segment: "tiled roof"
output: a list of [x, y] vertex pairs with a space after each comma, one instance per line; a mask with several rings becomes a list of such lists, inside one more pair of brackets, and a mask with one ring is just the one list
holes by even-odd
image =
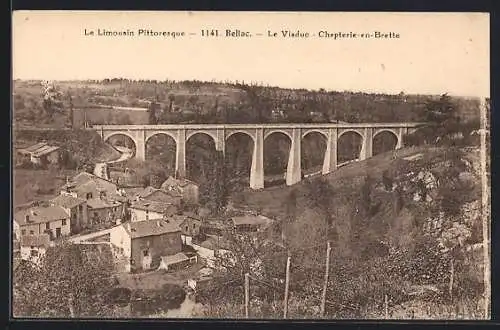
[[24, 149], [27, 151], [32, 152], [41, 148], [47, 145], [46, 143], [42, 142], [40, 143], [38, 143], [27, 148]]
[[21, 150], [30, 153], [31, 153], [43, 147], [47, 146], [47, 144], [42, 142], [41, 142], [23, 149]]
[[30, 221], [29, 223], [41, 223], [53, 221], [57, 220], [66, 219], [69, 217], [65, 210], [59, 206], [51, 206], [47, 207], [33, 207], [16, 212], [14, 216], [15, 221], [20, 225], [24, 225], [28, 223], [26, 221], [26, 216], [28, 216]]
[[55, 151], [60, 149], [59, 147], [55, 146], [45, 146], [33, 152], [33, 154], [35, 157], [39, 157], [44, 155], [49, 154]]
[[176, 264], [182, 262], [187, 261], [190, 259], [184, 253], [180, 252], [173, 255], [163, 256], [162, 255], [161, 260], [165, 265], [169, 266], [168, 265]]
[[90, 208], [95, 209], [99, 209], [116, 207], [120, 205], [120, 203], [118, 202], [110, 201], [103, 199], [98, 198], [95, 198], [87, 200], [87, 204]]
[[109, 191], [113, 190], [117, 190], [117, 185], [112, 182], [86, 172], [81, 172], [72, 178], [71, 182], [73, 185], [78, 186], [82, 185], [91, 181], [96, 183], [101, 188]]
[[164, 213], [168, 211], [173, 207], [175, 207], [175, 205], [168, 203], [156, 202], [152, 201], [148, 201], [138, 200], [140, 201], [135, 201], [131, 203], [130, 208], [142, 210], [145, 210], [160, 213]]
[[194, 182], [186, 179], [177, 179], [171, 176], [161, 184], [161, 189], [165, 189], [169, 187], [173, 187], [178, 186], [183, 187], [189, 184], [198, 185]]
[[189, 219], [199, 222], [201, 222], [201, 219], [198, 218], [193, 215], [184, 214], [182, 215], [173, 215], [166, 218], [180, 225], [186, 220]]
[[86, 202], [84, 199], [78, 198], [68, 195], [58, 195], [58, 196], [51, 200], [51, 202], [59, 206], [61, 206], [65, 208], [72, 208]]
[[21, 237], [21, 246], [25, 246], [44, 247], [48, 247], [50, 243], [50, 236], [47, 234], [42, 234], [38, 235], [26, 235]]
[[41, 142], [34, 145], [21, 149], [17, 150], [21, 153], [28, 154], [32, 154], [37, 157], [47, 154], [59, 149], [59, 148], [60, 147], [47, 145], [47, 143]]
[[171, 191], [163, 189], [157, 189], [153, 187], [149, 186], [138, 192], [135, 197], [144, 198], [146, 198], [156, 192], [161, 192], [159, 193], [165, 194], [171, 197], [182, 197], [182, 195], [176, 191]]
[[153, 220], [133, 222], [124, 224], [125, 228], [130, 234], [132, 238], [136, 238], [156, 235], [160, 235], [168, 233], [180, 232], [179, 226], [175, 223], [162, 219], [153, 219]]
[[153, 192], [158, 191], [160, 190], [155, 188], [154, 188], [150, 186], [147, 187], [137, 192], [136, 197], [140, 197], [143, 198], [148, 196], [152, 194]]

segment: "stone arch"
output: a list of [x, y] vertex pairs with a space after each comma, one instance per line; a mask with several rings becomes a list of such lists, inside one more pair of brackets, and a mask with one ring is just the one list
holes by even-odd
[[343, 134], [344, 135], [346, 133], [352, 132], [360, 136], [362, 140], [363, 143], [365, 139], [365, 135], [364, 132], [357, 129], [351, 128], [346, 128], [348, 129], [339, 130], [337, 139], [338, 138], [339, 140]]
[[226, 170], [234, 182], [238, 184], [249, 184], [251, 175], [252, 167], [253, 155], [255, 151], [256, 138], [249, 132], [245, 130], [232, 130], [226, 133], [225, 139], [225, 154]]
[[227, 141], [232, 135], [240, 133], [250, 137], [254, 143], [256, 139], [255, 134], [253, 134], [249, 132], [246, 130], [241, 130], [235, 129], [237, 130], [232, 130], [226, 133], [225, 140]]
[[215, 146], [217, 145], [217, 137], [216, 132], [207, 131], [203, 130], [199, 130], [201, 131], [191, 131], [186, 133], [186, 143], [188, 142], [190, 138], [194, 136], [194, 135], [201, 134], [208, 136], [212, 139]]
[[[395, 129], [387, 128], [383, 128], [375, 131], [372, 138], [372, 150], [373, 156], [384, 152], [388, 152], [392, 150], [396, 150], [402, 141], [400, 141], [401, 138], [398, 133], [400, 133]], [[388, 136], [393, 138], [392, 142]]]
[[[291, 133], [286, 130], [280, 129], [271, 129], [264, 135], [263, 148], [264, 152], [263, 156], [265, 185], [275, 185], [284, 184], [292, 150], [293, 140]], [[275, 138], [268, 138], [272, 136]]]
[[121, 135], [129, 137], [132, 141], [133, 142], [136, 149], [136, 151], [138, 147], [138, 143], [135, 137], [131, 134], [125, 131], [115, 131], [117, 132], [112, 132], [104, 135], [104, 137], [103, 141], [106, 142], [112, 137], [114, 136]]
[[173, 134], [172, 132], [166, 131], [156, 131], [158, 132], [147, 133], [145, 140], [145, 143], [147, 143], [149, 139], [153, 138], [154, 136], [161, 135], [165, 135], [171, 138], [175, 141], [176, 144], [178, 144], [178, 138], [177, 134]]
[[175, 135], [170, 132], [158, 131], [151, 134], [146, 135], [145, 139], [144, 148], [145, 152], [144, 157], [147, 161], [153, 159], [158, 156], [162, 156], [162, 163], [165, 167], [171, 171], [174, 171], [176, 162], [175, 158], [179, 144]]
[[[335, 145], [337, 156], [339, 166], [345, 162], [355, 161], [356, 159], [361, 160], [363, 151], [363, 146], [365, 143], [366, 136], [362, 130], [348, 128], [346, 129], [339, 130], [336, 146]], [[354, 144], [358, 150], [354, 149], [354, 150], [345, 145], [344, 142], [347, 137], [348, 133], [351, 133], [359, 138], [359, 143]], [[354, 143], [355, 139], [350, 142]]]
[[321, 129], [309, 129], [301, 134], [301, 156], [301, 170], [305, 176], [316, 174], [320, 172], [325, 161], [325, 157], [328, 147], [328, 133]]
[[322, 135], [327, 141], [328, 139], [328, 132], [324, 131], [326, 130], [318, 129], [309, 129], [307, 130], [303, 130], [301, 137], [301, 139], [303, 139], [308, 135], [312, 133], [318, 133]]
[[379, 134], [384, 132], [391, 133], [395, 137], [397, 142], [401, 142], [399, 140], [399, 133], [396, 129], [388, 128], [382, 128], [374, 131], [373, 135], [373, 139]]
[[285, 135], [289, 138], [291, 144], [293, 140], [292, 134], [286, 130], [280, 129], [273, 129], [266, 132], [265, 131], [264, 137], [264, 141], [271, 135], [277, 133], [281, 133]]

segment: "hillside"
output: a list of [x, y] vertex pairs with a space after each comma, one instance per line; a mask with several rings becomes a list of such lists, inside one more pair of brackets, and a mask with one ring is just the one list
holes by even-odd
[[[482, 253], [479, 248], [482, 242], [481, 191], [478, 148], [466, 149], [418, 147], [399, 150], [393, 159], [393, 153], [381, 154], [366, 161], [349, 164], [328, 175], [307, 179], [296, 185], [267, 188], [261, 191], [245, 191], [232, 197], [233, 206], [257, 210], [277, 220], [276, 239], [283, 237], [293, 252], [291, 291], [313, 304], [318, 304], [312, 297], [319, 295], [324, 269], [324, 244], [327, 239], [332, 243], [332, 263], [328, 299], [336, 303], [326, 311], [331, 317], [348, 318], [359, 317], [356, 311], [365, 317], [384, 318], [384, 293], [389, 295], [389, 310], [392, 317], [407, 318], [439, 318], [449, 314], [467, 318], [479, 315], [483, 282]], [[454, 299], [450, 301], [450, 276], [454, 276], [452, 292]], [[321, 248], [301, 252], [303, 248], [317, 244]], [[450, 275], [450, 261], [454, 264], [454, 275]], [[384, 175], [390, 178], [389, 184]]]
[[[309, 182], [314, 182], [319, 179], [323, 178], [336, 188], [335, 190], [341, 192], [348, 192], [356, 189], [361, 184], [363, 177], [370, 175], [373, 177], [380, 178], [385, 170], [395, 170], [400, 167], [409, 166], [416, 167], [418, 163], [412, 164], [412, 161], [404, 160], [413, 156], [421, 155], [431, 159], [440, 160], [439, 156], [443, 155], [445, 149], [430, 147], [410, 147], [391, 152], [386, 152], [375, 156], [364, 161], [355, 162], [339, 167], [336, 171], [324, 176], [316, 176], [312, 178], [306, 179], [294, 186], [284, 186], [272, 187], [259, 191], [255, 191], [248, 189], [244, 191], [244, 203], [238, 203], [237, 205], [242, 207], [247, 206], [251, 208], [265, 205], [264, 212], [271, 216], [283, 217], [284, 211], [284, 201], [289, 193], [293, 190], [300, 191]], [[475, 163], [479, 163], [479, 151], [473, 154], [467, 154]]]
[[[29, 127], [30, 125], [54, 127], [62, 127], [68, 124], [70, 97], [74, 110], [73, 126], [81, 127], [84, 116], [91, 122], [97, 124], [111, 124], [144, 123], [149, 121], [149, 116], [145, 110], [153, 100], [157, 103], [156, 121], [163, 123], [241, 123], [264, 122], [322, 122], [336, 120], [352, 122], [379, 122], [422, 121], [423, 110], [427, 102], [438, 97], [430, 95], [407, 95], [403, 93], [396, 95], [375, 94], [320, 90], [286, 89], [275, 87], [255, 85], [247, 85], [239, 82], [159, 81], [134, 81], [122, 79], [107, 79], [102, 81], [63, 81], [55, 83], [55, 87], [59, 92], [63, 108], [51, 118], [44, 118], [43, 96], [44, 90], [40, 81], [14, 81], [14, 115], [19, 126]], [[479, 113], [477, 100], [473, 99], [454, 97], [459, 113], [466, 119], [478, 118]], [[132, 110], [123, 109], [110, 109], [109, 106], [137, 108]]]
[[58, 146], [76, 162], [76, 166], [93, 163], [113, 160], [118, 158], [120, 154], [117, 150], [108, 144], [103, 142], [99, 135], [96, 132], [80, 130], [66, 130], [38, 131], [26, 129], [17, 131], [13, 138], [13, 148], [23, 148], [42, 141], [47, 141], [52, 145]]

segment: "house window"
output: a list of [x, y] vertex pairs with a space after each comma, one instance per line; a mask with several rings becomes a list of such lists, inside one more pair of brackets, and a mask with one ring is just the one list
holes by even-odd
[[187, 228], [184, 230], [188, 231], [188, 225], [187, 224], [185, 228]]
[[92, 193], [90, 192], [86, 194], [86, 199], [91, 199], [92, 197]]
[[79, 205], [79, 212], [82, 212], [83, 210], [83, 206], [81, 205]]
[[143, 250], [143, 256], [145, 257], [149, 256], [149, 250]]
[[194, 225], [193, 223], [193, 229], [197, 228], [196, 227], [195, 223]]
[[26, 231], [27, 230], [23, 229], [22, 228], [21, 233], [22, 236], [26, 235]]
[[35, 249], [34, 246], [31, 246], [30, 255], [33, 257], [37, 257], [38, 255], [38, 250]]
[[30, 235], [34, 235], [34, 231], [32, 230], [30, 230]]
[[66, 219], [62, 219], [62, 225], [65, 226], [66, 224]]
[[46, 224], [46, 229], [50, 229], [50, 224], [48, 221]]

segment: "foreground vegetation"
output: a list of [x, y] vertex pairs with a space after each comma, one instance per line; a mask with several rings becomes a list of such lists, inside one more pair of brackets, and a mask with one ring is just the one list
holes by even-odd
[[[406, 149], [342, 167], [328, 176], [308, 179], [292, 187], [276, 187], [257, 192], [233, 188], [228, 190], [230, 173], [244, 172], [243, 163], [229, 166], [219, 153], [207, 152], [203, 142], [193, 144], [187, 170], [201, 182], [201, 201], [211, 207], [214, 215], [224, 218], [230, 204], [269, 216], [276, 220], [270, 232], [258, 237], [227, 232], [236, 259], [221, 258], [220, 262], [227, 270], [216, 272], [212, 283], [197, 293], [197, 298], [205, 307], [202, 317], [244, 317], [244, 273], [251, 274], [250, 316], [256, 318], [281, 318], [283, 312], [284, 284], [287, 256], [291, 255], [289, 310], [289, 318], [478, 318], [484, 315], [484, 276], [482, 267], [482, 231], [481, 186], [478, 151], [478, 120], [463, 122], [454, 99], [444, 96], [426, 101], [418, 118], [434, 123], [405, 138]], [[33, 278], [29, 281], [18, 281], [14, 291], [14, 304], [19, 315], [48, 316], [85, 316], [89, 315], [130, 316], [108, 306], [102, 296], [112, 284], [104, 280], [110, 277], [109, 265], [88, 264], [74, 248], [62, 247], [47, 255], [48, 260], [42, 268], [34, 272], [31, 268], [17, 268], [18, 278]], [[126, 165], [136, 169], [137, 180], [142, 180], [144, 185], [156, 185], [172, 173], [171, 159], [158, 155], [156, 160], [145, 163], [131, 161]], [[129, 82], [111, 81], [96, 85], [107, 93], [121, 94], [109, 86], [119, 84], [131, 94], [143, 92], [142, 97], [150, 97], [146, 92], [156, 82], [144, 82], [136, 92]], [[325, 268], [325, 254], [328, 241], [331, 245], [330, 272], [327, 285], [325, 315], [320, 310]], [[79, 136], [69, 136], [59, 140], [72, 150], [84, 149], [98, 141], [93, 138], [81, 141]], [[266, 98], [253, 93], [267, 88], [255, 87], [247, 92], [256, 109], [265, 109]], [[276, 142], [274, 165], [267, 165], [273, 170], [282, 170], [284, 145]], [[67, 278], [57, 278], [66, 267], [71, 267], [67, 274], [76, 278], [71, 287]], [[210, 85], [200, 86], [187, 84], [193, 94]], [[175, 106], [176, 98], [167, 97], [168, 109]], [[371, 112], [357, 111], [360, 121]], [[70, 297], [81, 299], [76, 306], [70, 301]], [[265, 118], [264, 114], [255, 111], [255, 118]], [[312, 153], [309, 160], [315, 160], [320, 153]], [[87, 154], [84, 158], [87, 162], [96, 155]], [[294, 95], [307, 92], [295, 90]], [[375, 115], [368, 120], [381, 119]], [[58, 284], [51, 288], [51, 280]], [[57, 135], [46, 138], [57, 140]]]

